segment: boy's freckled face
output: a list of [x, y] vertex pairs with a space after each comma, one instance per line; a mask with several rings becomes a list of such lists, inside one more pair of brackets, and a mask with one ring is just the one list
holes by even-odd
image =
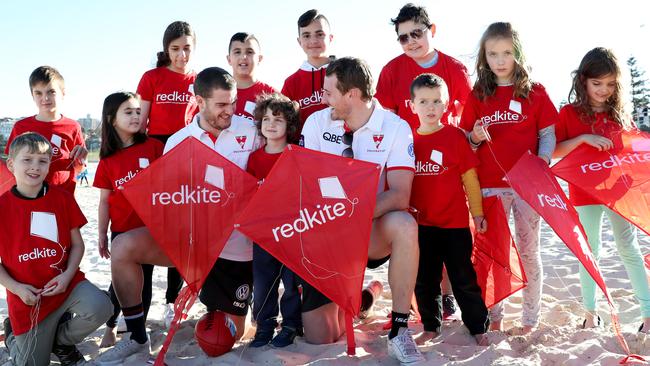
[[49, 83], [39, 83], [33, 86], [32, 87], [32, 96], [35, 103], [39, 110], [39, 113], [56, 113], [57, 109], [60, 105], [64, 96], [64, 92], [59, 81], [54, 80]]
[[49, 167], [51, 158], [48, 154], [36, 153], [30, 153], [28, 147], [23, 147], [18, 153], [15, 158], [9, 158], [7, 161], [7, 167], [12, 172], [15, 177], [18, 187], [39, 187], [45, 179], [49, 171]]
[[252, 76], [257, 65], [261, 62], [262, 58], [259, 45], [256, 40], [247, 40], [246, 42], [234, 41], [231, 46], [229, 54], [227, 58], [229, 64], [233, 69], [234, 76]]
[[421, 124], [424, 125], [429, 125], [438, 124], [447, 107], [447, 96], [443, 94], [440, 87], [431, 88], [429, 87], [422, 87], [414, 90], [414, 97], [411, 103], [411, 109], [413, 113], [417, 114]]

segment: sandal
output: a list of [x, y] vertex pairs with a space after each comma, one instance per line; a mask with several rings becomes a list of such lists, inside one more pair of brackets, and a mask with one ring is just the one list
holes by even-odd
[[[597, 316], [597, 321], [594, 328], [599, 328], [602, 324], [602, 320], [600, 316], [598, 314]], [[586, 325], [587, 319], [584, 319], [583, 323], [582, 324], [582, 329], [586, 329]], [[643, 324], [642, 325], [643, 327]]]

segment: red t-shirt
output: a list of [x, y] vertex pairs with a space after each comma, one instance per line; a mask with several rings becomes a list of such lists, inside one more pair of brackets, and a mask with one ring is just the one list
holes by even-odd
[[[56, 187], [50, 187], [42, 197], [35, 199], [18, 198], [11, 190], [0, 196], [0, 212], [11, 213], [4, 216], [0, 224], [0, 257], [2, 265], [10, 276], [18, 282], [28, 284], [38, 289], [43, 288], [48, 281], [60, 274], [67, 268], [68, 257], [71, 246], [71, 230], [85, 225], [87, 221], [72, 195], [66, 191]], [[19, 297], [7, 290], [7, 303], [13, 331], [16, 336], [29, 331], [32, 323], [30, 314], [35, 308], [25, 304]], [[64, 293], [53, 296], [43, 296], [36, 321], [40, 322], [61, 305], [80, 281], [84, 280], [84, 274], [78, 270]]]
[[327, 105], [321, 103], [323, 94], [323, 85], [327, 64], [318, 69], [313, 68], [309, 63], [304, 62], [300, 69], [286, 79], [283, 86], [281, 93], [290, 99], [299, 103], [300, 107], [300, 115], [301, 125], [298, 131], [300, 131], [306, 120], [312, 113], [327, 108]]
[[[555, 127], [556, 141], [559, 143], [576, 137], [583, 134], [594, 134], [603, 136], [612, 139], [616, 135], [622, 133], [622, 127], [605, 112], [594, 114], [595, 121], [592, 123], [582, 121], [576, 108], [572, 105], [566, 105], [559, 111], [559, 120]], [[591, 197], [575, 185], [568, 183], [569, 190], [570, 202], [575, 206], [602, 204]]]
[[471, 131], [477, 120], [482, 120], [493, 142], [484, 141], [476, 151], [479, 159], [478, 176], [483, 188], [509, 187], [508, 183], [503, 180], [505, 172], [509, 171], [522, 155], [529, 150], [536, 155], [538, 148], [538, 131], [554, 124], [558, 119], [558, 114], [555, 108], [542, 85], [534, 83], [527, 99], [513, 98], [514, 86], [501, 86], [497, 87], [494, 95], [481, 102], [472, 92], [468, 98], [461, 119], [460, 127], [467, 131]]
[[429, 135], [414, 134], [415, 174], [412, 186], [410, 205], [418, 210], [417, 218], [418, 224], [443, 228], [469, 228], [469, 212], [464, 188], [461, 175], [478, 165], [478, 159], [471, 149], [463, 132], [454, 126], [444, 126], [443, 128]]
[[438, 61], [432, 67], [424, 68], [419, 65], [411, 58], [404, 54], [397, 57], [384, 66], [379, 77], [375, 96], [383, 107], [393, 110], [415, 130], [419, 125], [419, 117], [410, 110], [410, 87], [413, 80], [422, 73], [432, 73], [441, 77], [447, 85], [449, 93], [449, 106], [441, 120], [445, 124], [457, 125], [460, 116], [467, 97], [471, 90], [470, 81], [466, 67], [461, 62], [454, 58], [438, 51]]
[[122, 185], [129, 181], [150, 164], [162, 155], [164, 146], [161, 142], [153, 138], [149, 138], [141, 143], [127, 147], [108, 157], [100, 160], [94, 179], [93, 186], [99, 188], [111, 190], [109, 197], [109, 216], [111, 223], [111, 232], [125, 232], [138, 227], [144, 226], [143, 222], [118, 188]]
[[277, 160], [278, 160], [282, 153], [267, 153], [263, 147], [250, 154], [249, 158], [246, 171], [255, 177], [260, 180], [265, 179]]
[[85, 143], [79, 122], [63, 116], [59, 120], [51, 122], [38, 121], [35, 116], [20, 120], [14, 124], [4, 152], [8, 154], [11, 142], [19, 135], [26, 132], [35, 132], [40, 134], [46, 138], [51, 143], [53, 156], [48, 175], [45, 180], [52, 186], [58, 186], [73, 194], [76, 186], [74, 169], [71, 164], [70, 153], [75, 146], [80, 145], [85, 147]]
[[256, 98], [260, 95], [266, 93], [273, 93], [277, 91], [274, 88], [264, 83], [258, 81], [249, 87], [243, 89], [237, 88], [237, 101], [235, 111], [235, 115], [241, 116], [250, 120], [254, 120], [253, 111], [254, 113]]
[[198, 111], [198, 107], [194, 93], [194, 84], [196, 77], [196, 73], [181, 74], [170, 70], [166, 67], [158, 67], [144, 73], [137, 88], [137, 92], [143, 100], [151, 103], [149, 114], [148, 131], [149, 135], [170, 135], [176, 132], [191, 122], [194, 116]]

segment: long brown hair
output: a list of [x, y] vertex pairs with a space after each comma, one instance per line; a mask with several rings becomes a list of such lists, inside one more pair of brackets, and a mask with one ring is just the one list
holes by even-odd
[[[103, 104], [101, 126], [101, 135], [100, 158], [102, 159], [110, 156], [117, 152], [123, 148], [123, 143], [118, 134], [113, 124], [120, 106], [130, 99], [135, 99], [139, 101], [140, 97], [136, 94], [131, 92], [121, 91], [109, 95], [105, 99]], [[138, 132], [134, 134], [134, 145], [143, 142], [147, 139], [146, 134], [142, 132]]]
[[494, 95], [497, 85], [496, 75], [492, 72], [487, 61], [485, 44], [487, 40], [498, 38], [511, 39], [514, 51], [515, 67], [513, 78], [514, 90], [514, 97], [527, 98], [529, 93], [532, 88], [532, 83], [529, 78], [529, 72], [523, 52], [518, 32], [514, 30], [511, 24], [507, 22], [496, 22], [488, 26], [481, 38], [476, 64], [477, 79], [474, 85], [473, 92], [479, 100], [483, 100], [487, 97]]
[[591, 123], [595, 122], [595, 113], [590, 105], [586, 87], [587, 79], [600, 78], [610, 75], [614, 76], [616, 80], [615, 90], [611, 97], [607, 99], [606, 103], [607, 111], [611, 118], [624, 128], [628, 129], [632, 128], [632, 124], [625, 112], [623, 96], [623, 87], [621, 83], [621, 71], [616, 57], [611, 50], [602, 47], [598, 47], [589, 51], [583, 58], [577, 70], [572, 73], [573, 79], [572, 86], [567, 100], [578, 110], [581, 120], [586, 123]]

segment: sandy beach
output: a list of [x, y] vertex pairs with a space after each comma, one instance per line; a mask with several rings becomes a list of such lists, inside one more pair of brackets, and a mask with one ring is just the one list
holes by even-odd
[[[601, 297], [599, 301], [599, 313], [606, 325], [597, 329], [580, 330], [583, 317], [578, 272], [578, 262], [556, 235], [543, 222], [541, 239], [544, 273], [543, 302], [540, 328], [529, 335], [523, 336], [497, 332], [489, 332], [490, 347], [478, 347], [458, 317], [445, 322], [442, 334], [430, 344], [420, 347], [430, 365], [615, 365], [625, 356], [613, 333], [607, 304]], [[387, 331], [381, 330], [390, 311], [390, 293], [387, 281], [387, 265], [366, 272], [365, 281], [378, 280], [384, 284], [384, 292], [378, 301], [371, 316], [355, 324], [356, 356], [347, 357], [345, 339], [330, 345], [311, 345], [298, 338], [295, 344], [282, 349], [266, 347], [254, 349], [248, 347], [249, 340], [238, 342], [230, 353], [217, 358], [206, 357], [193, 337], [193, 326], [205, 310], [198, 301], [177, 333], [166, 357], [167, 365], [380, 365], [398, 365], [397, 361], [388, 356], [386, 345]], [[639, 308], [623, 265], [616, 252], [609, 224], [606, 222], [600, 264], [602, 272], [617, 308], [624, 336], [633, 352], [650, 358], [650, 338], [636, 332], [641, 320]], [[88, 279], [103, 289], [107, 289], [110, 281], [110, 262], [99, 257], [97, 249], [97, 209], [99, 190], [84, 185], [77, 188], [76, 197], [89, 223], [81, 229], [87, 250], [81, 266]], [[162, 320], [166, 282], [166, 269], [156, 268], [153, 279], [154, 293], [148, 324], [154, 356], [159, 351], [166, 334]], [[102, 326], [78, 347], [89, 360], [103, 351], [98, 346], [104, 331]], [[521, 297], [516, 294], [510, 298], [506, 310], [505, 329], [519, 325]], [[6, 295], [3, 290], [0, 294], [0, 318], [7, 317]], [[644, 234], [639, 234], [643, 254], [649, 253], [649, 238]], [[3, 346], [0, 350], [0, 362], [9, 365], [7, 351]], [[127, 365], [140, 365], [146, 362], [145, 358], [128, 359]], [[411, 323], [416, 335], [423, 330], [421, 324]], [[96, 162], [89, 165], [91, 184]]]

